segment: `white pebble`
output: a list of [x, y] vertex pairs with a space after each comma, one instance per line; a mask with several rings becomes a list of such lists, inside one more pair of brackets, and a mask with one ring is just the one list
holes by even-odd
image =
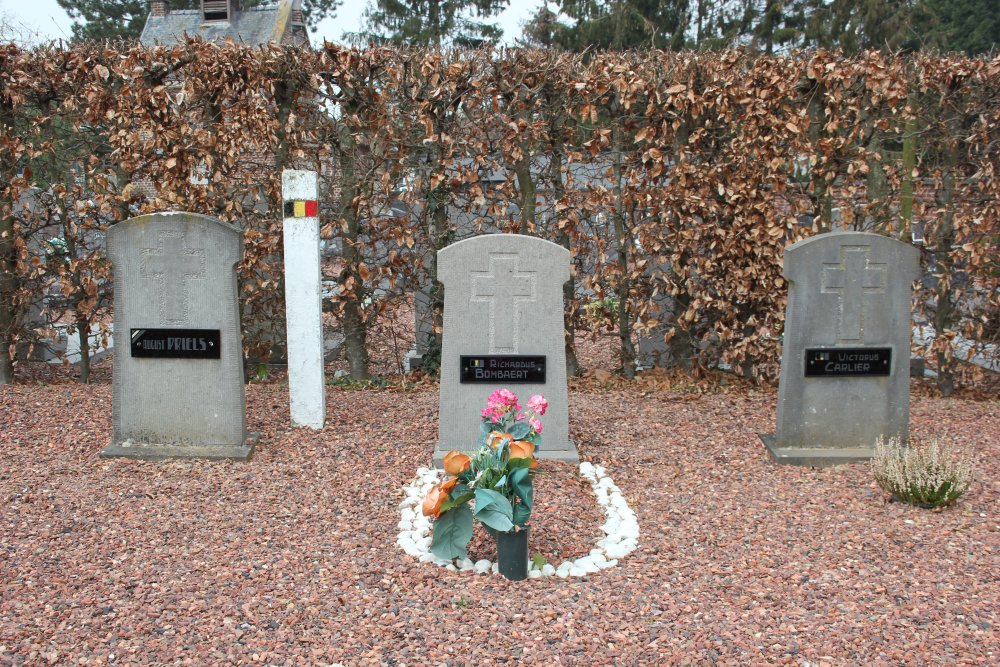
[[613, 560], [617, 559], [622, 558], [630, 552], [630, 549], [626, 549], [621, 545], [611, 545], [606, 549], [607, 557]]
[[[557, 567], [547, 563], [540, 568], [532, 566], [527, 574], [531, 579], [554, 575], [564, 578], [569, 576], [580, 577], [617, 565], [619, 560], [637, 548], [640, 531], [637, 517], [618, 487], [608, 475], [605, 468], [588, 462], [582, 462], [579, 467], [580, 475], [589, 482], [598, 504], [604, 512], [605, 520], [601, 526], [604, 536], [588, 554], [574, 561], [565, 561]], [[415, 479], [403, 489], [404, 499], [399, 503], [400, 517], [397, 544], [407, 554], [418, 558], [422, 562], [431, 562], [453, 571], [498, 572], [498, 565], [485, 559], [474, 563], [468, 558], [453, 561], [438, 558], [429, 552], [433, 522], [420, 511], [420, 507], [429, 490], [443, 478], [444, 472], [429, 468], [419, 468]]]

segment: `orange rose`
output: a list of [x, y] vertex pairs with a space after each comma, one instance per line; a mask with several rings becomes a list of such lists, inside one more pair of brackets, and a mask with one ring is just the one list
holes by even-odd
[[529, 458], [533, 455], [534, 449], [534, 444], [528, 441], [514, 441], [509, 446], [510, 458]]
[[492, 448], [497, 448], [506, 439], [512, 439], [511, 434], [498, 431], [493, 431], [488, 435], [487, 444]]
[[443, 462], [445, 471], [452, 475], [458, 475], [466, 471], [471, 464], [471, 458], [459, 451], [452, 451], [445, 455]]
[[422, 505], [422, 513], [426, 516], [432, 516], [436, 518], [440, 515], [440, 509], [448, 497], [448, 493], [442, 490], [439, 486], [435, 486], [431, 490]]
[[446, 480], [440, 483], [438, 486], [444, 493], [449, 494], [454, 489], [458, 482], [458, 477], [451, 477]]

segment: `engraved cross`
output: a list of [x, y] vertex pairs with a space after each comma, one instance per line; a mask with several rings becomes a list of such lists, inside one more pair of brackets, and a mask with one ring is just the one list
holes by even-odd
[[827, 294], [837, 294], [839, 298], [838, 309], [837, 340], [862, 340], [865, 326], [865, 312], [873, 296], [885, 293], [886, 281], [886, 265], [882, 263], [869, 263], [870, 246], [845, 246], [840, 249], [840, 263], [824, 266], [822, 280], [821, 292]]
[[141, 248], [140, 272], [143, 278], [156, 280], [158, 284], [158, 297], [161, 322], [168, 325], [178, 325], [186, 323], [188, 312], [188, 280], [193, 279], [203, 279], [206, 274], [204, 249], [188, 248], [182, 234], [160, 231], [157, 235], [157, 248]]
[[517, 353], [520, 337], [520, 304], [532, 302], [536, 300], [536, 279], [535, 272], [519, 272], [519, 256], [511, 254], [489, 254], [489, 271], [472, 271], [472, 302], [489, 303], [489, 314], [488, 325], [490, 354]]

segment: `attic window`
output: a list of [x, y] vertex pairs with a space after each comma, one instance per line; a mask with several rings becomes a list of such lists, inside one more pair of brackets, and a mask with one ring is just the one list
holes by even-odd
[[202, 0], [203, 17], [205, 22], [214, 21], [228, 21], [230, 18], [230, 5], [229, 0]]

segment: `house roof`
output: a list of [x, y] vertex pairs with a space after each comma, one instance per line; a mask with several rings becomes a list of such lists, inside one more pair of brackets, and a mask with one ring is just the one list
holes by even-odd
[[203, 22], [201, 9], [172, 9], [164, 16], [149, 16], [140, 38], [142, 44], [148, 46], [159, 44], [171, 44], [184, 38], [185, 34], [190, 37], [199, 36], [208, 41], [222, 41], [230, 37], [236, 41], [255, 46], [265, 44], [271, 41], [281, 41], [281, 35], [275, 36], [275, 28], [280, 22], [284, 23], [287, 30], [288, 16], [282, 16], [284, 8], [281, 3], [274, 3], [245, 9], [235, 12], [228, 21], [217, 21]]

